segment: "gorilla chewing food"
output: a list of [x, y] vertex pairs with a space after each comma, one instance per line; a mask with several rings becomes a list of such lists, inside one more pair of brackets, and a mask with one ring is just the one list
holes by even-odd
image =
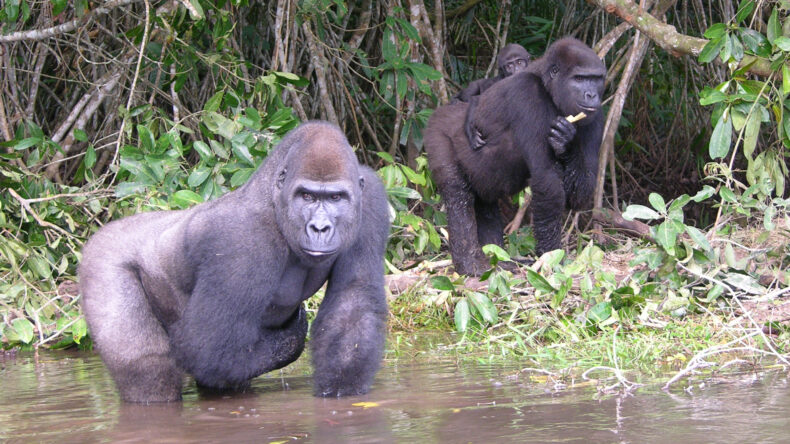
[[285, 366], [297, 359], [303, 351], [308, 324], [303, 303], [327, 281], [326, 292], [310, 331], [316, 396], [358, 395], [368, 391], [380, 362], [384, 345], [387, 310], [383, 277], [383, 260], [389, 228], [387, 199], [383, 186], [374, 171], [359, 164], [343, 133], [335, 126], [324, 122], [307, 122], [289, 133], [244, 186], [215, 200], [180, 211], [147, 212], [111, 222], [94, 234], [84, 247], [79, 273], [82, 304], [94, 343], [125, 401], [145, 403], [180, 400], [183, 372], [191, 374], [199, 386], [220, 389], [245, 389], [251, 378]]
[[574, 123], [583, 119], [587, 117], [587, 114], [583, 112], [578, 113], [580, 114], [574, 115], [570, 115], [565, 117], [566, 120], [571, 123]]

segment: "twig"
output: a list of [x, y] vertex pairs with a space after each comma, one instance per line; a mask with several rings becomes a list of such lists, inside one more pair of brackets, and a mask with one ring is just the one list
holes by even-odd
[[109, 13], [112, 9], [130, 4], [142, 0], [114, 0], [106, 2], [102, 5], [88, 12], [84, 16], [62, 24], [57, 26], [38, 30], [19, 31], [6, 35], [0, 37], [0, 43], [7, 43], [25, 40], [42, 40], [75, 30], [76, 29], [98, 15]]
[[28, 200], [21, 197], [13, 188], [8, 188], [9, 194], [22, 205], [23, 209], [30, 213], [31, 215], [36, 221], [40, 226], [51, 228], [57, 231], [66, 236], [73, 236], [62, 228], [56, 225], [44, 220], [40, 218], [36, 212], [32, 209]]
[[[126, 105], [126, 111], [128, 112], [133, 102], [136, 85], [139, 77], [142, 59], [143, 59], [149, 36], [150, 12], [150, 7], [149, 0], [144, 0], [145, 4], [145, 13], [144, 32], [136, 66]], [[128, 116], [124, 116], [122, 120], [116, 145], [116, 148], [111, 165], [115, 164], [123, 142], [126, 123], [128, 119]], [[110, 183], [114, 182], [120, 169], [116, 169]]]

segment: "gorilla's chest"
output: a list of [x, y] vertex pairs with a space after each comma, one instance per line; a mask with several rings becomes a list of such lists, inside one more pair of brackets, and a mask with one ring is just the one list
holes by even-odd
[[289, 264], [285, 269], [275, 290], [266, 306], [263, 327], [276, 327], [282, 325], [298, 308], [302, 302], [317, 292], [327, 279], [331, 267], [306, 268]]

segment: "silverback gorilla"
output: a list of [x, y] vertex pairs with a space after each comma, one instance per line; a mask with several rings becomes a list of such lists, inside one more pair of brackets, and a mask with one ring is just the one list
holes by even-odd
[[85, 246], [79, 272], [83, 308], [95, 345], [118, 386], [122, 399], [133, 403], [180, 400], [183, 371], [192, 375], [199, 386], [220, 389], [245, 389], [251, 378], [285, 366], [297, 359], [303, 351], [308, 326], [303, 302], [327, 282], [326, 294], [312, 327], [311, 340], [315, 395], [339, 396], [367, 393], [383, 353], [387, 310], [383, 278], [383, 259], [389, 228], [386, 194], [374, 171], [359, 165], [344, 135], [336, 126], [323, 122], [308, 122], [289, 133], [244, 186], [218, 199], [186, 210], [144, 213], [110, 223], [96, 233]]
[[[576, 39], [564, 38], [552, 44], [541, 58], [531, 63], [527, 70], [498, 82], [479, 97], [479, 106], [470, 118], [474, 130], [479, 132], [483, 145], [482, 149], [473, 149], [464, 133], [463, 124], [467, 106], [462, 102], [439, 107], [429, 120], [424, 137], [430, 167], [446, 205], [451, 252], [456, 272], [477, 275], [489, 267], [481, 248], [485, 244], [503, 244], [503, 226], [496, 199], [515, 194], [529, 184], [533, 191], [532, 206], [533, 222], [538, 254], [560, 247], [561, 221], [565, 206], [577, 210], [590, 207], [595, 184], [598, 154], [603, 128], [603, 114], [600, 109], [606, 71], [604, 64], [590, 48]], [[587, 116], [575, 125], [565, 121], [565, 116], [586, 112]]]

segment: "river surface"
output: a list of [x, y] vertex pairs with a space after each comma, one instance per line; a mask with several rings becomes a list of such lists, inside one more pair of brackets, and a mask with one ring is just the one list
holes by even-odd
[[694, 382], [688, 392], [684, 381], [669, 394], [658, 389], [658, 385], [642, 387], [633, 395], [601, 395], [592, 384], [559, 387], [539, 374], [523, 372], [518, 364], [484, 364], [416, 352], [385, 360], [370, 395], [338, 399], [322, 399], [311, 396], [311, 370], [306, 355], [285, 369], [255, 379], [249, 392], [224, 396], [199, 394], [191, 380], [185, 380], [183, 403], [147, 406], [121, 404], [110, 376], [95, 353], [43, 351], [17, 354], [15, 358], [0, 358], [0, 442], [41, 442], [64, 443], [114, 442], [200, 443], [209, 442], [258, 443], [314, 442], [325, 443], [540, 443], [551, 442], [574, 443], [790, 443], [790, 384], [787, 373], [743, 374]]

